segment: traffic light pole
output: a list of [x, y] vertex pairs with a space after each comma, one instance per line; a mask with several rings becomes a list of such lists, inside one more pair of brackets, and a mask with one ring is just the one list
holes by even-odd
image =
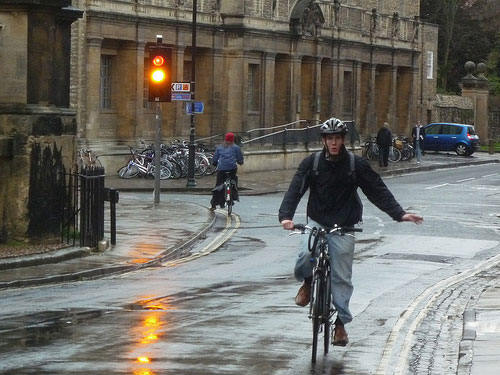
[[155, 149], [155, 178], [154, 197], [154, 201], [155, 205], [160, 203], [160, 192], [161, 188], [160, 183], [160, 172], [161, 167], [160, 163], [161, 155], [161, 136], [162, 108], [160, 102], [156, 102], [156, 116], [155, 120], [156, 126]]
[[195, 76], [196, 68], [195, 70], [196, 62], [196, 33], [197, 11], [197, 0], [193, 0], [192, 31], [192, 74], [191, 81], [191, 107], [192, 111], [191, 115], [190, 136], [190, 141], [188, 147], [189, 152], [188, 159], [188, 174], [187, 187], [195, 187], [196, 183], [194, 175], [195, 147]]
[[156, 45], [151, 45], [148, 49], [149, 55], [148, 76], [149, 74], [148, 87], [148, 102], [152, 102], [156, 103], [156, 111], [155, 124], [156, 128], [155, 147], [155, 156], [154, 161], [155, 169], [154, 200], [155, 205], [159, 203], [161, 188], [160, 184], [161, 176], [161, 145], [162, 109], [161, 102], [171, 102], [172, 82], [172, 48], [164, 46], [162, 42], [162, 35], [156, 35]]
[[[161, 191], [160, 181], [161, 165], [160, 167], [161, 149], [161, 136], [162, 114], [162, 109], [161, 104], [158, 100], [156, 103], [156, 112], [155, 123], [156, 127], [155, 148], [155, 177], [154, 200], [155, 205], [159, 204], [160, 200], [160, 189]], [[157, 34], [157, 46], [162, 44], [162, 36]]]

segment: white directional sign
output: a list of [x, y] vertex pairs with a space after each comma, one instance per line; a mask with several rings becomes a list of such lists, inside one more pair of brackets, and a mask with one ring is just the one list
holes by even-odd
[[174, 92], [190, 92], [191, 90], [190, 83], [188, 82], [176, 82], [171, 84], [171, 91]]

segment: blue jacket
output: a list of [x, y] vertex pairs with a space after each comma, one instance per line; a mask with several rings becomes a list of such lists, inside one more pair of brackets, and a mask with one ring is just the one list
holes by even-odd
[[237, 169], [237, 164], [242, 165], [244, 161], [243, 155], [238, 145], [232, 144], [231, 146], [219, 145], [216, 149], [213, 159], [213, 164], [218, 166], [218, 170], [223, 171], [228, 171], [232, 170]]

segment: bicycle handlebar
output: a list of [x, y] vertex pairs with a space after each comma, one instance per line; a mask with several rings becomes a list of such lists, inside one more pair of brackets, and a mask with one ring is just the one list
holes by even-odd
[[[325, 230], [328, 234], [338, 232], [344, 233], [353, 232], [362, 232], [363, 230], [362, 228], [350, 226], [337, 226], [329, 230]], [[304, 224], [299, 223], [294, 225], [294, 229], [299, 231], [303, 233], [307, 232], [311, 232], [315, 229], [314, 228]]]
[[294, 224], [294, 228], [300, 232], [294, 232], [290, 234], [299, 233], [304, 233], [309, 232], [308, 248], [311, 253], [316, 249], [319, 239], [326, 234], [335, 234], [343, 236], [345, 235], [354, 236], [348, 232], [362, 232], [362, 228], [350, 226], [336, 226], [330, 230], [327, 230], [323, 228], [311, 227], [310, 226], [298, 223], [299, 224]]

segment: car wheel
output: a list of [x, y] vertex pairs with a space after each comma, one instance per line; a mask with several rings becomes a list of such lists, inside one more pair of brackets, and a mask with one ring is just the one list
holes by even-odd
[[464, 156], [468, 154], [468, 149], [466, 145], [462, 143], [461, 143], [456, 146], [456, 153], [459, 155]]

